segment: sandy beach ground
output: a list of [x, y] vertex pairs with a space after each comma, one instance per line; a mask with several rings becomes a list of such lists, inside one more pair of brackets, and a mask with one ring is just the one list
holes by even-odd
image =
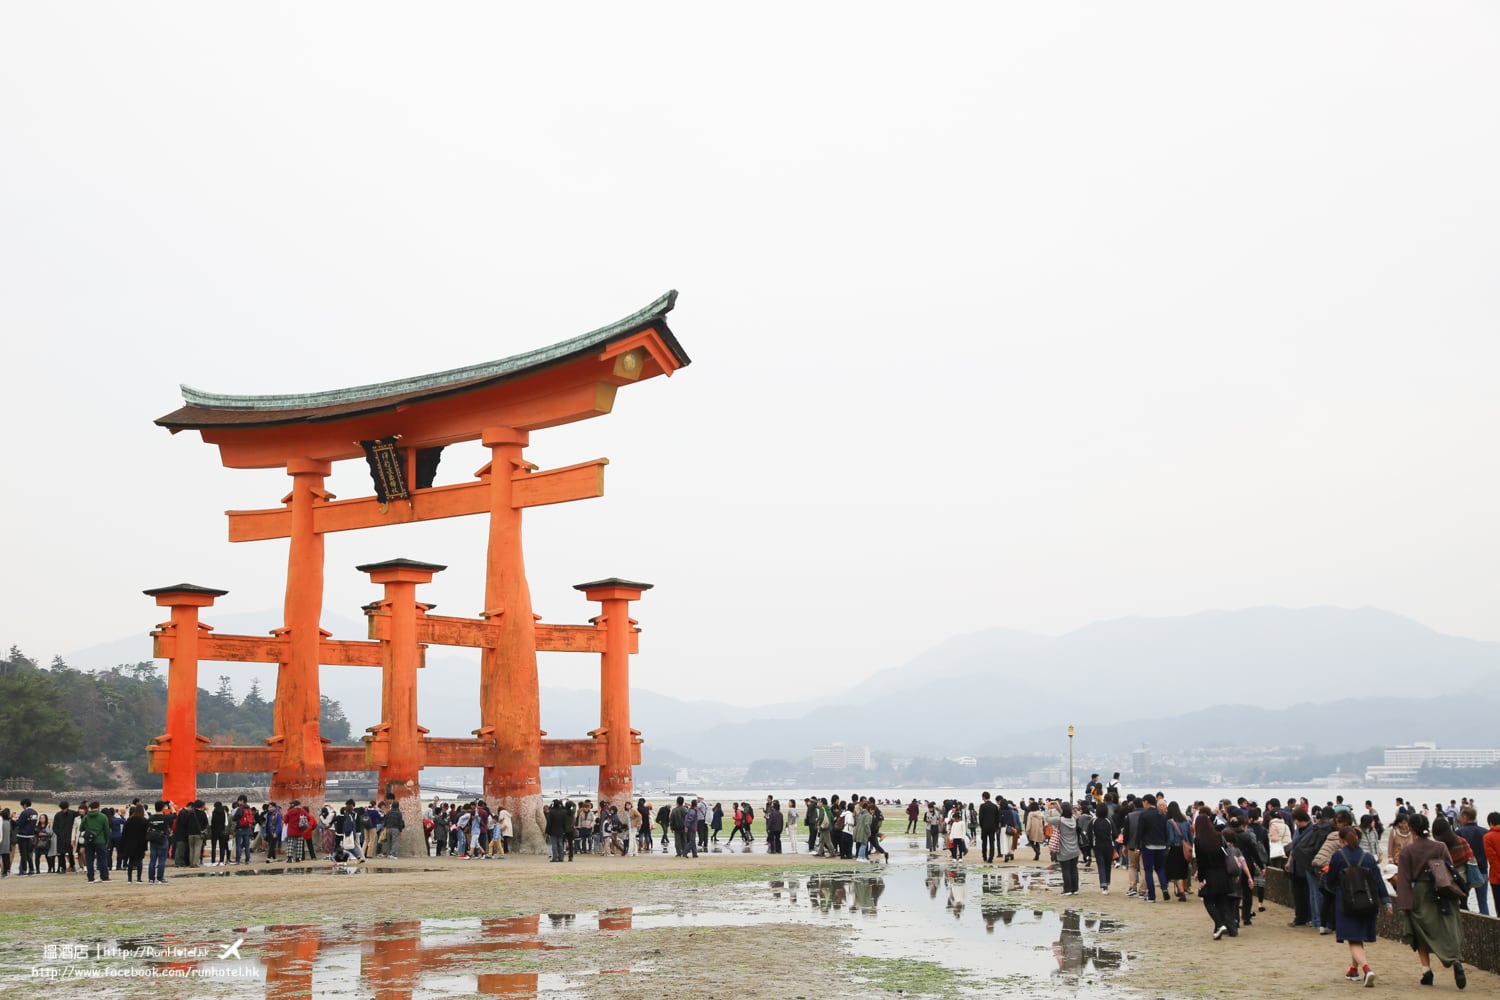
[[[83, 875], [9, 878], [0, 883], [0, 981], [8, 993], [28, 980], [46, 942], [179, 933], [218, 942], [238, 928], [302, 926], [302, 939], [367, 941], [400, 938], [415, 922], [665, 909], [682, 913], [721, 911], [728, 901], [769, 895], [768, 887], [779, 872], [804, 883], [813, 874], [870, 867], [797, 855], [710, 854], [696, 861], [658, 854], [620, 860], [581, 855], [571, 864], [552, 864], [537, 856], [467, 862], [453, 858], [381, 862], [381, 870], [351, 877], [321, 874], [183, 875], [171, 868], [166, 886], [126, 885], [120, 872], [109, 885], [86, 884]], [[817, 984], [829, 975], [857, 985], [861, 995], [1026, 995], [1031, 997], [1134, 994], [1149, 997], [1263, 998], [1272, 980], [1275, 994], [1322, 996], [1355, 988], [1342, 979], [1348, 953], [1332, 937], [1287, 927], [1289, 911], [1272, 904], [1239, 938], [1213, 941], [1207, 915], [1197, 900], [1153, 904], [1126, 897], [1119, 876], [1111, 896], [1100, 896], [1092, 873], [1085, 873], [1081, 896], [1064, 900], [1055, 889], [1034, 883], [1026, 893], [1028, 909], [1062, 910], [1067, 906], [1119, 920], [1109, 946], [1131, 956], [1126, 972], [1090, 979], [1083, 993], [1044, 982], [1029, 988], [1023, 979], [1002, 986], [1006, 969], [976, 990], [971, 977], [903, 974], [899, 965], [873, 966], [856, 955], [857, 927], [833, 923], [633, 927], [628, 919], [620, 929], [539, 941], [498, 956], [486, 952], [477, 972], [528, 976], [549, 996], [547, 983], [567, 981], [567, 996], [778, 998], [826, 996], [828, 989]], [[1416, 995], [1419, 970], [1414, 952], [1390, 940], [1371, 948], [1380, 990]], [[885, 877], [921, 880], [932, 873], [926, 855], [897, 845], [897, 860]], [[1500, 997], [1500, 977], [1471, 970], [1466, 997]], [[1008, 866], [961, 865], [972, 885], [985, 874], [1028, 867], [1023, 860]], [[113, 995], [163, 995], [160, 987], [112, 985]], [[1454, 992], [1451, 973], [1438, 971], [1438, 986], [1422, 995]], [[237, 995], [296, 995], [264, 987]], [[248, 935], [243, 953], [257, 956], [255, 935]], [[567, 940], [567, 946], [548, 951], [546, 940]], [[269, 966], [285, 956], [258, 954]]]

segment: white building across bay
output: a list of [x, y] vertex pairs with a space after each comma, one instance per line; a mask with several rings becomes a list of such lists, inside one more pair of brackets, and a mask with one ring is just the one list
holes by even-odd
[[1419, 771], [1424, 768], [1456, 769], [1485, 767], [1500, 764], [1500, 749], [1439, 748], [1436, 743], [1417, 743], [1385, 749], [1383, 764], [1367, 767], [1365, 777], [1368, 782], [1391, 784], [1410, 784], [1418, 780]]
[[873, 768], [873, 760], [869, 747], [848, 747], [837, 741], [828, 746], [814, 748], [812, 762], [813, 767], [819, 769], [839, 769], [850, 768], [868, 770]]

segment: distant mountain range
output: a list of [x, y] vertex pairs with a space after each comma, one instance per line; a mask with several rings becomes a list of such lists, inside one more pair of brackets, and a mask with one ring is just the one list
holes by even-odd
[[[633, 723], [645, 734], [647, 759], [656, 746], [703, 764], [744, 765], [757, 758], [805, 759], [814, 747], [836, 740], [902, 755], [1016, 754], [1058, 745], [1058, 733], [1076, 724], [1079, 753], [1122, 753], [1145, 742], [1162, 751], [1217, 744], [1311, 744], [1326, 753], [1425, 739], [1456, 746], [1493, 742], [1491, 721], [1500, 702], [1500, 644], [1446, 636], [1409, 619], [1376, 609], [1262, 607], [1156, 619], [1130, 618], [1099, 622], [1053, 638], [1000, 628], [947, 639], [902, 666], [874, 674], [839, 696], [758, 709], [688, 701], [636, 688], [632, 695]], [[422, 721], [436, 735], [465, 735], [479, 724], [475, 699], [450, 697], [477, 680], [477, 658], [433, 654], [418, 684]], [[598, 724], [598, 697], [589, 691], [544, 688], [542, 727], [554, 736], [581, 735]], [[379, 690], [353, 668], [323, 668], [323, 691], [341, 702], [356, 731], [379, 718]], [[150, 657], [149, 639], [135, 636], [65, 656], [74, 667], [105, 667]], [[232, 674], [237, 691], [255, 675], [268, 695], [274, 690], [274, 667], [204, 665], [202, 684], [211, 689], [216, 672]], [[279, 623], [278, 614], [228, 616], [216, 623], [221, 631], [263, 633]], [[364, 635], [363, 623], [330, 617], [323, 626], [339, 636]]]

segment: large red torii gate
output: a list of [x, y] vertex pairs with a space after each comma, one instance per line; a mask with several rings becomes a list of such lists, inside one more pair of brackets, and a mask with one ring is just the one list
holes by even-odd
[[[589, 625], [546, 625], [533, 614], [524, 565], [520, 513], [527, 507], [602, 496], [605, 458], [544, 472], [521, 457], [532, 431], [609, 413], [618, 387], [674, 371], [691, 363], [664, 320], [677, 298], [671, 291], [638, 312], [606, 327], [539, 350], [466, 368], [332, 392], [282, 396], [223, 396], [183, 387], [185, 406], [155, 421], [173, 432], [195, 429], [230, 468], [284, 468], [294, 484], [279, 508], [228, 512], [230, 541], [290, 539], [283, 626], [268, 637], [219, 635], [199, 621], [199, 611], [227, 592], [186, 583], [145, 591], [172, 614], [154, 633], [156, 656], [169, 659], [166, 732], [148, 748], [152, 771], [163, 774], [163, 796], [180, 803], [195, 798], [198, 773], [270, 771], [272, 799], [322, 805], [327, 770], [378, 769], [382, 788], [394, 795], [414, 830], [419, 822], [418, 773], [423, 766], [482, 766], [486, 800], [510, 808], [524, 850], [541, 849], [541, 766], [599, 766], [599, 798], [617, 802], [632, 795], [631, 766], [640, 761], [640, 734], [630, 728], [628, 658], [639, 645], [629, 606], [651, 585], [613, 578], [577, 585], [602, 611]], [[483, 612], [475, 619], [432, 615], [415, 590], [446, 567], [403, 558], [361, 566], [384, 596], [366, 607], [368, 640], [336, 640], [320, 629], [324, 577], [323, 536], [331, 532], [483, 513], [490, 515]], [[273, 735], [264, 746], [214, 747], [196, 732], [197, 665], [204, 660], [278, 663]], [[480, 726], [472, 738], [433, 738], [417, 723], [416, 676], [429, 643], [481, 649]], [[595, 652], [601, 657], [601, 725], [585, 739], [542, 739], [536, 652]], [[319, 730], [321, 664], [378, 667], [382, 670], [382, 718], [359, 747], [328, 747]], [[471, 482], [431, 485], [438, 449], [478, 438], [492, 456]], [[378, 496], [338, 501], [323, 487], [334, 461], [365, 457], [370, 461]]]

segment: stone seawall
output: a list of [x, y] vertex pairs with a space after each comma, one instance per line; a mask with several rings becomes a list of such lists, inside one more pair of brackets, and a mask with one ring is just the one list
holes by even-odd
[[[1465, 965], [1490, 972], [1500, 972], [1500, 919], [1482, 916], [1476, 912], [1462, 911], [1460, 917], [1463, 948], [1462, 957]], [[1279, 869], [1268, 868], [1266, 882], [1266, 898], [1288, 908], [1294, 907], [1288, 875]], [[1378, 931], [1381, 937], [1398, 941], [1402, 939], [1404, 923], [1399, 911], [1389, 916], [1381, 913], [1378, 919]]]

